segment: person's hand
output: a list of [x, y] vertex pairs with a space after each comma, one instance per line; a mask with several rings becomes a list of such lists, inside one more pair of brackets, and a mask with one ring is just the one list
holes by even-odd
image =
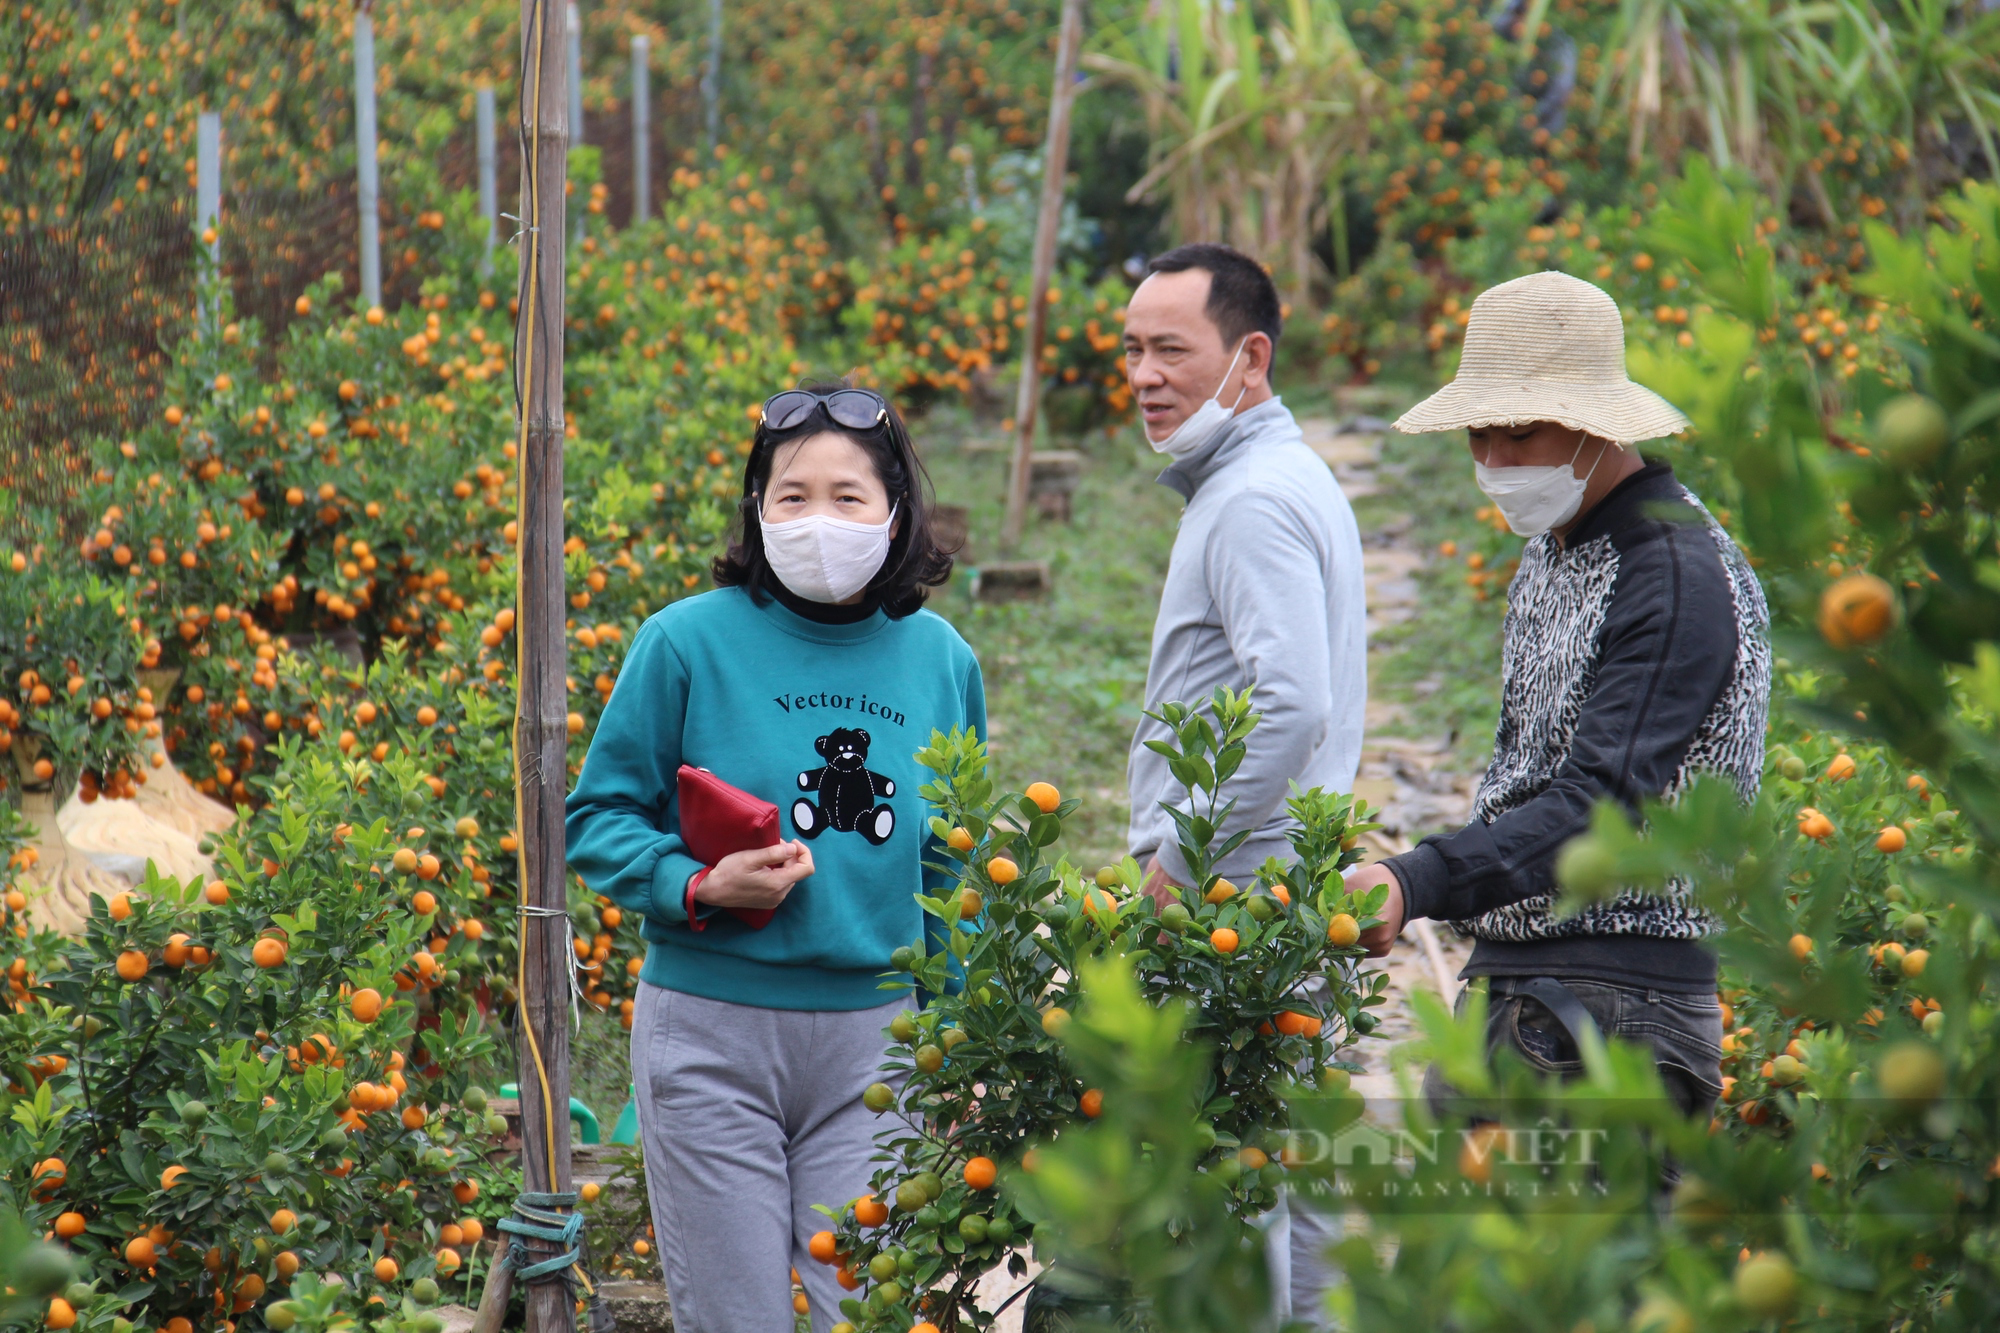
[[1141, 891], [1151, 898], [1159, 909], [1163, 909], [1171, 903], [1180, 901], [1181, 886], [1174, 882], [1163, 869], [1156, 854], [1150, 858], [1147, 864], [1145, 877], [1142, 882]]
[[1403, 895], [1400, 883], [1393, 871], [1385, 863], [1375, 862], [1352, 869], [1343, 876], [1346, 889], [1357, 896], [1381, 884], [1387, 885], [1389, 890], [1387, 901], [1381, 911], [1382, 923], [1361, 932], [1358, 942], [1365, 949], [1367, 957], [1378, 958], [1388, 955], [1405, 922]]
[[768, 909], [779, 907], [796, 883], [813, 873], [814, 865], [809, 849], [803, 842], [789, 841], [767, 847], [733, 853], [723, 858], [704, 876], [694, 890], [695, 901], [721, 907]]

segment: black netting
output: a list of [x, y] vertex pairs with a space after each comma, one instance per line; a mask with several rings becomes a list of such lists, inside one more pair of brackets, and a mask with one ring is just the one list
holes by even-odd
[[193, 302], [195, 244], [185, 199], [159, 199], [57, 225], [30, 225], [0, 239], [0, 489], [0, 530], [12, 538], [33, 514], [55, 515], [66, 537], [80, 535], [82, 516], [72, 513], [75, 490], [85, 471], [83, 443], [94, 437], [117, 437], [157, 397], [169, 346], [182, 333]]
[[[295, 314], [294, 302], [304, 289], [330, 271], [343, 275], [345, 296], [358, 292], [358, 215], [356, 190], [350, 185], [323, 188], [307, 196], [293, 191], [236, 191], [225, 194], [221, 262], [238, 319], [254, 319], [263, 327], [265, 355], [273, 356]], [[403, 293], [388, 252], [389, 223], [383, 223], [384, 302], [392, 307]], [[411, 280], [406, 295], [415, 296], [418, 284]]]
[[[75, 500], [90, 441], [127, 439], [159, 408], [172, 347], [194, 327], [199, 254], [192, 192], [133, 197], [75, 220], [20, 224], [0, 236], [0, 541], [17, 541], [45, 518], [66, 541], [78, 540], [96, 516], [77, 512]], [[220, 260], [237, 318], [259, 322], [267, 359], [282, 343], [300, 293], [330, 271], [342, 275], [345, 300], [358, 292], [358, 206], [351, 180], [310, 191], [234, 188], [225, 181], [220, 220]], [[586, 118], [586, 140], [599, 148], [608, 196], [601, 225], [626, 226], [632, 209], [630, 109], [622, 101], [594, 109]], [[381, 228], [382, 304], [392, 309], [417, 297], [428, 266], [414, 209], [400, 210], [385, 200]], [[445, 191], [473, 189], [478, 173], [470, 123], [444, 142], [433, 164]], [[518, 147], [511, 123], [503, 113], [497, 137], [498, 204], [503, 211], [516, 207]], [[683, 153], [667, 142], [674, 106], [652, 136], [652, 205], [658, 210]]]
[[[134, 201], [72, 221], [23, 225], [0, 237], [0, 540], [19, 541], [41, 520], [50, 521], [64, 540], [77, 540], [95, 516], [76, 512], [75, 495], [86, 470], [87, 442], [127, 438], [158, 406], [172, 348], [192, 328], [197, 298], [198, 248], [191, 196]], [[237, 317], [262, 324], [267, 357], [280, 345], [301, 291], [330, 271], [342, 274], [349, 297], [358, 289], [358, 209], [352, 185], [306, 193], [266, 190], [226, 191], [222, 201], [220, 258]], [[382, 226], [383, 303], [393, 308], [417, 296], [424, 271], [406, 242], [411, 224], [386, 216]]]

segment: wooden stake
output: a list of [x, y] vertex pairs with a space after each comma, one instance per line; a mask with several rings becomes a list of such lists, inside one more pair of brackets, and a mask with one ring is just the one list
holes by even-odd
[[[522, 0], [522, 219], [516, 347], [520, 415], [518, 440], [516, 804], [524, 913], [520, 919], [519, 1076], [524, 1189], [531, 1192], [566, 1193], [570, 1190], [569, 1043], [573, 957], [568, 943], [563, 799], [567, 789], [567, 707], [563, 541], [563, 368], [566, 158], [571, 130], [565, 9], [560, 0]], [[568, 1333], [576, 1324], [568, 1292], [561, 1281], [531, 1283], [527, 1295], [528, 1333]]]
[[1011, 550], [1021, 538], [1028, 496], [1033, 435], [1040, 391], [1039, 359], [1046, 332], [1047, 300], [1065, 191], [1071, 110], [1075, 94], [1075, 74], [1082, 31], [1081, 0], [1063, 0], [1044, 161], [1044, 179], [1036, 231], [1015, 418], [1016, 430], [1002, 540], [1003, 548]]
[[512, 1288], [512, 1271], [507, 1259], [504, 1236], [501, 1251], [489, 1270], [489, 1274], [475, 1318], [472, 1333], [501, 1333], [504, 1323]]

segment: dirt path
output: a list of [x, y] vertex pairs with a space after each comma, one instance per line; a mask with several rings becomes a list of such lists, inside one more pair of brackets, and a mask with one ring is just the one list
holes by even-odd
[[[1401, 851], [1423, 834], [1465, 819], [1477, 775], [1462, 771], [1446, 738], [1424, 739], [1384, 733], [1405, 731], [1406, 714], [1398, 703], [1371, 689], [1365, 741], [1354, 791], [1368, 802], [1384, 827], [1364, 840], [1374, 859]], [[1382, 965], [1390, 976], [1389, 999], [1375, 1037], [1360, 1044], [1355, 1057], [1369, 1069], [1356, 1084], [1371, 1101], [1394, 1096], [1390, 1052], [1419, 1032], [1410, 996], [1425, 988], [1449, 1000], [1456, 992], [1455, 976], [1471, 947], [1447, 929], [1431, 929], [1425, 924], [1406, 930]], [[1414, 616], [1420, 592], [1416, 576], [1428, 557], [1411, 540], [1409, 514], [1380, 512], [1380, 505], [1362, 505], [1362, 534], [1371, 638], [1371, 669], [1381, 652], [1379, 631]], [[1300, 421], [1307, 442], [1331, 466], [1351, 503], [1395, 492], [1393, 483], [1378, 473], [1382, 435], [1365, 420], [1346, 429], [1328, 417]]]

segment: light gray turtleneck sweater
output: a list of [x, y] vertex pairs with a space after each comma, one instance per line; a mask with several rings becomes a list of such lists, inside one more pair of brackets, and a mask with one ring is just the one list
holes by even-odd
[[[1238, 802], [1216, 843], [1240, 828], [1251, 835], [1222, 865], [1222, 873], [1245, 879], [1271, 854], [1289, 860], [1287, 799], [1292, 785], [1350, 791], [1358, 764], [1366, 700], [1366, 613], [1362, 553], [1355, 518], [1329, 467], [1303, 441], [1298, 424], [1275, 397], [1230, 419], [1209, 445], [1169, 467], [1159, 479], [1188, 499], [1173, 548], [1152, 642], [1145, 698], [1150, 711], [1169, 701], [1203, 704], [1218, 687], [1250, 688], [1262, 721], [1248, 739], [1248, 757], [1222, 793]], [[1164, 759], [1143, 744], [1169, 737], [1160, 723], [1142, 718], [1129, 759], [1130, 851], [1142, 864], [1157, 851], [1165, 873], [1184, 885], [1190, 874], [1163, 802], [1187, 802]]]

